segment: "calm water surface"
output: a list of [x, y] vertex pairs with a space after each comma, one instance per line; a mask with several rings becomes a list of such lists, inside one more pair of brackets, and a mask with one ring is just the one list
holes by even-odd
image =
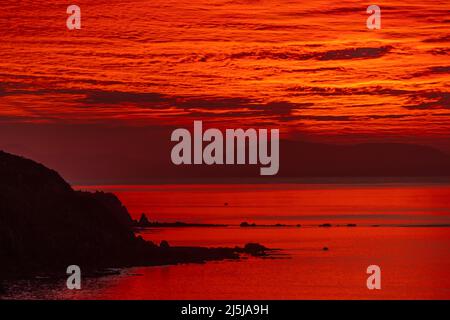
[[[119, 275], [84, 279], [82, 291], [72, 292], [65, 289], [65, 280], [38, 280], [16, 283], [10, 286], [8, 297], [66, 299], [308, 299], [450, 299], [450, 228], [445, 226], [423, 227], [423, 224], [443, 225], [449, 222], [450, 187], [446, 185], [391, 185], [286, 185], [226, 186], [179, 186], [111, 187], [102, 189], [116, 192], [129, 208], [134, 218], [144, 211], [153, 219], [161, 221], [180, 220], [190, 222], [222, 222], [237, 224], [244, 219], [258, 223], [301, 223], [303, 227], [269, 227], [241, 228], [234, 226], [215, 228], [169, 228], [143, 231], [144, 238], [157, 242], [167, 240], [174, 245], [228, 246], [243, 245], [249, 242], [258, 242], [272, 248], [280, 248], [282, 254], [270, 259], [250, 258], [239, 261], [231, 261], [158, 267], [142, 267], [121, 270]], [[366, 267], [372, 264], [380, 265], [382, 272], [382, 291], [369, 291], [366, 287]], [[325, 222], [336, 224], [357, 223], [357, 227], [336, 226], [331, 228], [318, 228], [315, 224]], [[326, 246], [330, 251], [322, 250]]]

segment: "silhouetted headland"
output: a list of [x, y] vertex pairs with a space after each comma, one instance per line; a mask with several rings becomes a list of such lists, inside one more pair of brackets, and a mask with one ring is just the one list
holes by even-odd
[[78, 264], [84, 271], [112, 267], [165, 265], [192, 262], [203, 262], [211, 260], [238, 259], [242, 253], [254, 255], [264, 255], [269, 249], [257, 244], [249, 244], [243, 248], [172, 247], [168, 242], [163, 242], [159, 246], [134, 234], [133, 229], [133, 222], [127, 210], [114, 194], [99, 192], [92, 193], [73, 190], [69, 184], [63, 180], [57, 172], [33, 161], [0, 151], [0, 277], [23, 276], [50, 273], [64, 273], [68, 265]]

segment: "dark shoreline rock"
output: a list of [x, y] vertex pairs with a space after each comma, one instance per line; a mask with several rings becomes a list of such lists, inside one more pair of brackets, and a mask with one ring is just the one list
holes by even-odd
[[240, 225], [240, 227], [245, 228], [250, 227], [254, 227], [258, 226], [254, 223], [251, 224], [245, 221], [244, 223], [243, 221]]
[[133, 221], [133, 225], [136, 229], [143, 228], [143, 229], [148, 228], [169, 228], [198, 227], [227, 227], [230, 225], [222, 224], [214, 224], [196, 223], [176, 222], [166, 222], [150, 221], [145, 213], [142, 213], [140, 219]]
[[329, 223], [323, 223], [325, 224], [320, 224], [319, 227], [323, 227], [328, 228], [333, 226]]
[[128, 211], [114, 194], [99, 192], [94, 193], [75, 191], [60, 177], [58, 173], [30, 160], [0, 151], [0, 278], [18, 277], [65, 272], [67, 266], [77, 264], [84, 270], [95, 270], [112, 267], [151, 266], [194, 262], [201, 263], [212, 260], [238, 259], [241, 253], [255, 254], [254, 248], [218, 248], [184, 247], [158, 246], [135, 235], [133, 223]]

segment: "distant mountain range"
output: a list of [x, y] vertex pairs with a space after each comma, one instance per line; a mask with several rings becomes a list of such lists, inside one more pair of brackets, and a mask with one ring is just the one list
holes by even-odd
[[233, 165], [221, 166], [213, 165], [209, 166], [205, 165], [189, 166], [184, 165], [176, 166], [172, 165], [157, 169], [153, 177], [190, 178], [229, 178], [234, 177], [238, 178], [251, 177], [266, 180], [281, 178], [304, 178], [321, 177], [325, 178], [340, 177], [441, 177], [450, 176], [450, 156], [432, 147], [411, 144], [393, 143], [370, 143], [350, 145], [339, 145], [312, 143], [294, 141], [280, 140], [280, 168], [277, 175], [260, 177], [259, 172], [260, 165]]
[[315, 176], [324, 177], [330, 176], [357, 177], [379, 177], [388, 176], [396, 177], [445, 176], [450, 175], [450, 156], [432, 147], [397, 143], [370, 143], [351, 145], [332, 145], [284, 141], [281, 151], [282, 157], [280, 176], [286, 176], [311, 177]]

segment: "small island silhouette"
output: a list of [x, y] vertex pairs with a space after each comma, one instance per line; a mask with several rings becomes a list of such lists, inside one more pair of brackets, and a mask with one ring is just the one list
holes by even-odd
[[[260, 256], [267, 255], [271, 250], [257, 243], [249, 243], [243, 247], [227, 248], [183, 247], [173, 247], [165, 240], [158, 245], [134, 234], [135, 223], [131, 218], [127, 209], [114, 194], [101, 192], [92, 192], [75, 191], [57, 172], [31, 160], [0, 151], [0, 262], [0, 278], [23, 277], [44, 274], [65, 274], [66, 267], [75, 263], [85, 270], [94, 272], [103, 268], [135, 266], [151, 266], [184, 263], [201, 263], [212, 260], [239, 259], [241, 254]], [[155, 226], [145, 216], [137, 224]]]
[[150, 221], [145, 213], [142, 213], [139, 219], [140, 220], [133, 220], [133, 226], [137, 228], [153, 228], [176, 227], [226, 227], [230, 225], [224, 224], [219, 224], [191, 223], [176, 221], [178, 222], [166, 222]]

